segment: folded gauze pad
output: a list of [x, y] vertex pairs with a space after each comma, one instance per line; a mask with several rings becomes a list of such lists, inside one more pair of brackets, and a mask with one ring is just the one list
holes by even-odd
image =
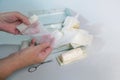
[[34, 15], [29, 18], [30, 25], [26, 25], [22, 23], [23, 24], [18, 25], [17, 28], [22, 34], [28, 34], [26, 35], [38, 33], [39, 31], [38, 27], [39, 25], [38, 20], [38, 16]]
[[80, 48], [75, 48], [77, 49], [73, 49], [65, 53], [61, 54], [57, 57], [57, 59], [60, 65], [68, 64], [69, 63], [82, 59], [86, 57], [86, 55], [82, 49]]

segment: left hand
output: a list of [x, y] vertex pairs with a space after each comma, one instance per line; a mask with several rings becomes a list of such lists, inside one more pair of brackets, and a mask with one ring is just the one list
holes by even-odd
[[4, 13], [0, 13], [0, 30], [8, 32], [14, 34], [20, 34], [20, 32], [16, 29], [17, 25], [21, 24], [22, 23], [26, 24], [27, 25], [31, 24], [30, 23], [27, 17], [18, 12], [6, 12]]

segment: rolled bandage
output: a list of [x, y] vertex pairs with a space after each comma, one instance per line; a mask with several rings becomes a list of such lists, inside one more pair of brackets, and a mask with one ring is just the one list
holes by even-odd
[[81, 30], [76, 30], [76, 33], [72, 39], [70, 43], [73, 48], [76, 48], [82, 46], [87, 46], [91, 44], [93, 39], [93, 36], [86, 31], [87, 30], [79, 29]]
[[87, 56], [86, 55], [82, 49], [80, 48], [75, 48], [77, 49], [73, 49], [65, 53], [61, 54], [57, 57], [58, 62], [60, 65], [64, 65], [78, 60], [83, 59]]
[[22, 41], [20, 49], [21, 50], [26, 48], [29, 47], [30, 43], [28, 40], [24, 40], [26, 41]]

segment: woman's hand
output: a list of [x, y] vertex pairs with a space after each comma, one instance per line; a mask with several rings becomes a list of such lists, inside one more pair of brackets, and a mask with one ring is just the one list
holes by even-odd
[[8, 32], [14, 34], [20, 34], [20, 32], [16, 29], [17, 25], [21, 24], [22, 23], [26, 24], [27, 25], [31, 24], [30, 23], [27, 17], [18, 12], [6, 12], [4, 13], [0, 13], [0, 30]]

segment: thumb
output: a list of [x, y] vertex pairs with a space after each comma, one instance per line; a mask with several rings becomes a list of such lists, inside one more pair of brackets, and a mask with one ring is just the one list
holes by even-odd
[[29, 25], [30, 23], [27, 17], [22, 14], [18, 12], [15, 13], [16, 18], [17, 18], [24, 23], [24, 24]]

